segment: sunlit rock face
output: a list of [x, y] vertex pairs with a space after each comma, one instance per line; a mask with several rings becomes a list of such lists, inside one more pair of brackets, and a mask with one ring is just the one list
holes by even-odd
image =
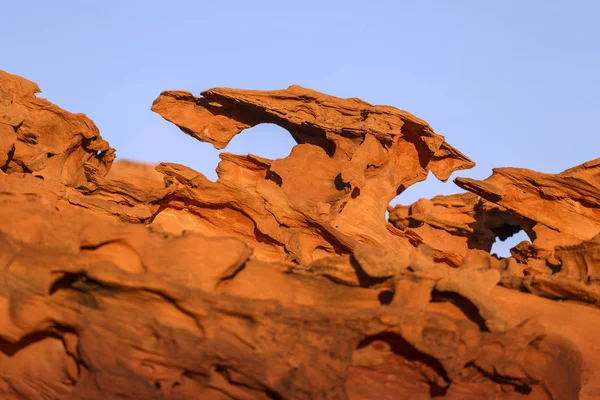
[[[411, 205], [388, 207], [391, 200], [408, 187], [432, 174], [444, 181], [455, 171], [475, 165], [424, 122], [407, 112], [354, 99], [341, 99], [296, 86], [276, 91], [210, 89], [197, 97], [185, 91], [165, 91], [154, 102], [151, 109], [195, 138], [223, 149], [237, 133], [265, 122], [287, 129], [297, 143], [288, 156], [278, 160], [222, 152], [216, 183], [186, 166], [170, 163], [154, 165], [115, 160], [115, 153], [86, 116], [70, 113], [36, 96], [37, 84], [0, 71], [0, 398], [5, 399], [423, 399], [596, 399], [600, 394], [600, 295], [598, 274], [600, 237], [600, 161], [594, 160], [556, 175], [499, 167], [488, 180], [456, 179], [456, 183], [468, 193], [422, 199]], [[511, 250], [512, 257], [501, 259], [490, 254], [493, 241], [503, 240], [522, 229], [531, 237]]]

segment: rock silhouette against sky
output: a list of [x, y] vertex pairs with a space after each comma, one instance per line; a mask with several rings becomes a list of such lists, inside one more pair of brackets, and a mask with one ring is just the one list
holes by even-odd
[[[154, 102], [151, 109], [192, 137], [221, 149], [240, 131], [266, 122], [281, 126], [298, 142], [287, 158], [271, 160], [251, 155], [221, 154], [216, 183], [186, 166], [170, 163], [154, 165], [115, 160], [115, 153], [86, 115], [70, 113], [37, 96], [38, 85], [23, 78], [0, 71], [0, 397], [4, 399], [58, 398], [91, 399], [433, 399], [594, 399], [600, 397], [600, 294], [597, 271], [600, 260], [600, 158], [555, 175], [515, 168], [497, 168], [487, 180], [457, 179], [457, 194], [389, 207], [390, 201], [409, 186], [426, 178], [448, 180], [454, 171], [472, 168], [475, 164], [419, 118], [393, 107], [373, 105], [357, 98], [340, 99], [294, 85], [277, 92], [214, 88], [195, 96], [185, 91], [164, 91]], [[491, 255], [491, 244], [523, 230], [531, 239], [514, 246], [508, 259]]]

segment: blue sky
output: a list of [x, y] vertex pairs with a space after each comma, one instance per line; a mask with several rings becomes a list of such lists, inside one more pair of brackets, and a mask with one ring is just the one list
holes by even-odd
[[[85, 112], [99, 127], [103, 136], [118, 150], [118, 157], [150, 162], [169, 161], [187, 164], [213, 179], [219, 153], [209, 145], [193, 140], [149, 110], [152, 102], [163, 89], [181, 89], [196, 93], [215, 86], [255, 89], [276, 89], [298, 84], [341, 97], [359, 97], [371, 103], [394, 105], [428, 121], [436, 131], [478, 164], [474, 169], [452, 175], [484, 179], [494, 167], [513, 166], [555, 173], [599, 156], [600, 136], [596, 119], [600, 105], [600, 1], [519, 0], [491, 1], [309, 1], [159, 1], [147, 0], [63, 1], [4, 1], [2, 9], [0, 68], [38, 82], [45, 98], [72, 112]], [[253, 128], [237, 137], [226, 151], [275, 158], [286, 157], [294, 143], [282, 129], [267, 125]], [[408, 189], [396, 201], [407, 204], [420, 198], [461, 191], [452, 182], [440, 183], [433, 177]], [[505, 254], [508, 245], [494, 247]]]

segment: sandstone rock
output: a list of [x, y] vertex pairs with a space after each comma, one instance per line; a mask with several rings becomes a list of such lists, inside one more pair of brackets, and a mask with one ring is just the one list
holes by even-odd
[[522, 229], [518, 221], [512, 214], [502, 207], [482, 199], [471, 192], [447, 196], [437, 196], [430, 200], [422, 199], [409, 206], [398, 205], [389, 208], [389, 220], [392, 224], [412, 237], [417, 237], [419, 242], [426, 243], [433, 247], [435, 259], [440, 262], [444, 262], [452, 266], [459, 266], [463, 264], [464, 258], [471, 249], [483, 250], [489, 253], [496, 239], [504, 240]]
[[[216, 183], [186, 166], [170, 163], [147, 165], [113, 161], [114, 152], [85, 117], [68, 113], [34, 96], [37, 85], [2, 72], [0, 120], [0, 222], [0, 397], [8, 399], [53, 398], [94, 399], [424, 399], [437, 398], [460, 399], [595, 399], [600, 392], [598, 360], [600, 313], [595, 281], [597, 240], [582, 232], [578, 243], [554, 250], [553, 259], [545, 257], [549, 241], [520, 246], [519, 257], [500, 260], [489, 255], [491, 239], [549, 224], [541, 215], [548, 199], [540, 196], [535, 216], [508, 198], [486, 194], [498, 192], [497, 182], [462, 185], [482, 193], [439, 197], [389, 211], [392, 223], [385, 222], [385, 211], [392, 197], [431, 172], [444, 181], [454, 171], [474, 165], [423, 122], [406, 112], [353, 99], [340, 99], [298, 87], [272, 92], [214, 89], [195, 97], [186, 92], [163, 92], [152, 108], [191, 135], [222, 149], [237, 132], [260, 123], [275, 123], [287, 129], [298, 143], [287, 158], [276, 160], [222, 153]], [[584, 208], [592, 203], [581, 180], [597, 177], [591, 163], [559, 181], [549, 178], [559, 199], [580, 199]], [[593, 221], [595, 210], [579, 208], [583, 216]], [[532, 260], [551, 264], [550, 272], [532, 264]]]
[[556, 246], [576, 245], [583, 240], [590, 240], [600, 232], [600, 159], [596, 159], [558, 174], [546, 174], [518, 168], [497, 168], [491, 177], [481, 182], [467, 178], [457, 178], [455, 181], [459, 186], [503, 207], [522, 219], [522, 226], [532, 240], [532, 244], [537, 248], [544, 251], [544, 256], [549, 256]]
[[[151, 108], [192, 136], [222, 149], [238, 132], [261, 123], [274, 123], [288, 130], [298, 143], [287, 158], [272, 161], [251, 155], [241, 156], [223, 153], [217, 171], [219, 178], [216, 184], [188, 168], [182, 177], [181, 167], [165, 164], [160, 167], [161, 172], [184, 185], [172, 195], [173, 203], [165, 202], [165, 209], [155, 217], [158, 225], [165, 218], [181, 220], [186, 229], [197, 229], [212, 235], [234, 235], [242, 238], [255, 248], [255, 255], [266, 260], [284, 260], [305, 264], [326, 256], [348, 253], [360, 242], [392, 251], [400, 255], [412, 251], [411, 239], [383, 221], [387, 205], [403, 189], [425, 178], [429, 170], [445, 181], [453, 171], [471, 167], [474, 163], [449, 145], [424, 122], [404, 111], [385, 106], [373, 106], [359, 99], [340, 99], [296, 86], [284, 90], [264, 92], [226, 89], [206, 90], [199, 99], [186, 92], [176, 91], [162, 92]], [[203, 215], [194, 225], [190, 224], [190, 213]], [[182, 202], [190, 205], [181, 210]]]
[[106, 174], [114, 158], [114, 150], [102, 139], [96, 126], [84, 114], [71, 114], [43, 99], [35, 97], [40, 91], [36, 84], [25, 79], [0, 71], [0, 170], [8, 173], [17, 172], [30, 173], [42, 179], [56, 181], [73, 187], [86, 183], [82, 167], [86, 163], [95, 167], [101, 175]]

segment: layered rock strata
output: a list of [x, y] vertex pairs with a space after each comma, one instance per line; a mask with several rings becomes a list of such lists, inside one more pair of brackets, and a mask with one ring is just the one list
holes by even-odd
[[[235, 134], [261, 123], [274, 123], [286, 129], [298, 143], [286, 158], [276, 160], [222, 153], [216, 183], [186, 166], [164, 162], [156, 166], [114, 161], [115, 153], [87, 117], [67, 112], [36, 96], [36, 84], [0, 71], [0, 397], [4, 399], [59, 398], [90, 399], [399, 399], [483, 399], [593, 399], [600, 395], [599, 345], [600, 313], [596, 282], [598, 236], [596, 214], [597, 161], [554, 176], [501, 168], [486, 182], [461, 179], [456, 183], [474, 193], [440, 197], [390, 209], [390, 223], [384, 219], [390, 200], [430, 172], [444, 181], [455, 171], [474, 164], [423, 121], [397, 108], [371, 105], [359, 99], [340, 99], [296, 86], [281, 91], [209, 90], [197, 97], [182, 91], [162, 92], [151, 108], [191, 136], [223, 149]], [[494, 238], [504, 238], [523, 228], [533, 240], [516, 247], [513, 258], [499, 259], [489, 254]]]

